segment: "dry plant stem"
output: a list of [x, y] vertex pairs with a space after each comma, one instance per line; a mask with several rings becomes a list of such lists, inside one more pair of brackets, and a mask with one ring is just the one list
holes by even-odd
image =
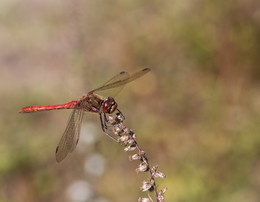
[[[146, 160], [146, 162], [148, 166], [148, 170], [151, 178], [154, 182], [153, 188], [154, 188], [155, 195], [157, 200], [157, 202], [159, 202], [158, 195], [157, 187], [155, 181], [152, 171], [150, 168], [150, 166], [148, 162], [148, 158], [146, 157], [145, 152], [143, 155]], [[136, 147], [139, 151], [139, 153], [142, 153], [143, 151], [139, 146], [136, 140], [135, 141]]]
[[[130, 129], [123, 125], [123, 122], [125, 118], [119, 110], [117, 114], [116, 112], [116, 116], [109, 115], [108, 120], [105, 116], [105, 131], [103, 132], [110, 133], [114, 133], [112, 134], [118, 137], [117, 142], [124, 146], [124, 150], [127, 151], [133, 151], [137, 149], [138, 151], [139, 152], [129, 157], [130, 160], [139, 160], [142, 162], [136, 170], [137, 173], [142, 172], [147, 172], [149, 171], [150, 178], [146, 180], [144, 180], [141, 187], [140, 188], [143, 192], [146, 191], [152, 191], [155, 193], [156, 201], [159, 202], [164, 202], [164, 194], [168, 188], [164, 187], [163, 189], [158, 192], [158, 188], [155, 182], [155, 177], [163, 178], [167, 177], [162, 172], [158, 171], [157, 172], [158, 165], [151, 167], [148, 161], [148, 159], [144, 151], [140, 147], [137, 142], [137, 137], [135, 133]], [[143, 198], [139, 197], [138, 201], [143, 202], [147, 201], [148, 202], [152, 202], [152, 198]]]

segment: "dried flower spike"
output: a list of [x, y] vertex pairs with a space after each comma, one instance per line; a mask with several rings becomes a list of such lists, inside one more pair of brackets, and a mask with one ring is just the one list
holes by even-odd
[[[123, 121], [125, 118], [119, 110], [120, 113], [117, 113], [116, 116], [109, 116], [107, 121], [107, 125], [108, 131], [112, 132], [119, 137], [117, 139], [120, 144], [125, 146], [124, 150], [127, 151], [132, 151], [138, 149], [138, 153], [129, 156], [129, 160], [140, 160], [141, 162], [136, 170], [136, 173], [149, 171], [150, 177], [149, 179], [142, 182], [142, 187], [141, 185], [140, 190], [144, 192], [147, 191], [154, 191], [156, 199], [157, 202], [164, 202], [165, 199], [164, 194], [166, 190], [166, 187], [164, 188], [159, 192], [157, 191], [157, 187], [154, 178], [155, 177], [165, 178], [165, 174], [159, 171], [157, 171], [158, 167], [159, 166], [153, 166], [151, 169], [148, 160], [148, 159], [144, 151], [144, 150], [141, 149], [136, 140], [137, 138], [136, 134], [130, 129], [125, 126], [124, 127]], [[143, 198], [141, 197], [137, 200], [140, 202], [153, 202], [152, 198]]]

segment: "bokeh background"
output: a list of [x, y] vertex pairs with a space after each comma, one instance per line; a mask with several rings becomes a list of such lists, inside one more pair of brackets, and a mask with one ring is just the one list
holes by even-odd
[[27, 114], [17, 114], [23, 106], [36, 105], [60, 104], [78, 99], [85, 93], [122, 71], [134, 72], [144, 67], [153, 68], [150, 73], [130, 84], [116, 97], [120, 109], [126, 117], [125, 124], [136, 132], [139, 143], [146, 152], [152, 165], [159, 164], [159, 170], [167, 175], [166, 179], [157, 181], [159, 189], [167, 185], [166, 201], [187, 202], [260, 202], [260, 196], [260, 67], [260, 2], [256, 0], [219, 1], [199, 0], [192, 1], [120, 0], [109, 1], [99, 0], [25, 0], [0, 0], [0, 7], [0, 152], [0, 201], [12, 202], [57, 201], [80, 202], [137, 201], [138, 197], [147, 195], [139, 190], [142, 180], [149, 176], [145, 173], [134, 173], [139, 162], [129, 162], [128, 156], [119, 145], [102, 134], [98, 117], [94, 114], [86, 114], [82, 125], [81, 138], [75, 151], [58, 165], [55, 160], [55, 150], [66, 125], [70, 110], [51, 111]]

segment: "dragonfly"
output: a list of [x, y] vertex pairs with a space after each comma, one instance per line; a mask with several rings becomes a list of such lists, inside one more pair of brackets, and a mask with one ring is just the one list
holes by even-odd
[[116, 75], [99, 87], [92, 90], [78, 100], [71, 101], [65, 104], [52, 105], [32, 106], [28, 106], [21, 109], [18, 113], [29, 113], [33, 112], [53, 110], [66, 109], [74, 109], [71, 113], [65, 130], [56, 149], [56, 160], [58, 163], [65, 159], [68, 154], [74, 151], [78, 143], [80, 136], [81, 125], [84, 113], [85, 112], [92, 112], [98, 114], [100, 118], [101, 127], [103, 131], [107, 135], [114, 140], [118, 142], [119, 141], [106, 132], [108, 129], [106, 123], [107, 121], [106, 114], [111, 114], [117, 110], [120, 114], [122, 114], [119, 109], [117, 109], [117, 104], [113, 97], [109, 97], [105, 98], [100, 95], [96, 94], [96, 92], [107, 90], [119, 87], [121, 88], [126, 84], [135, 80], [149, 72], [152, 69], [148, 68], [145, 68], [130, 75], [130, 74], [124, 71]]

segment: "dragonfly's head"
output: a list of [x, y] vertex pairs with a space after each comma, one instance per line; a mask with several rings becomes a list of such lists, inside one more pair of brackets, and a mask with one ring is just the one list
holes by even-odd
[[109, 97], [105, 99], [102, 105], [101, 111], [104, 113], [109, 113], [109, 114], [113, 113], [116, 109], [117, 108], [117, 104], [113, 98], [111, 97]]

